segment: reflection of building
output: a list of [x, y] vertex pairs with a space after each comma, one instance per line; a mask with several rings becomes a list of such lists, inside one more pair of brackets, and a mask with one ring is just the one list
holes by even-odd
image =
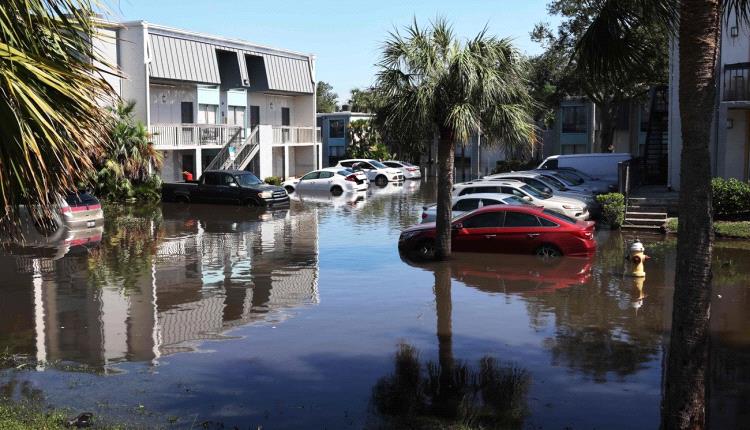
[[[70, 253], [61, 259], [4, 256], [0, 265], [4, 279], [10, 279], [0, 309], [0, 344], [10, 347], [11, 352], [26, 354], [42, 361], [73, 361], [97, 367], [124, 361], [145, 361], [158, 359], [162, 355], [194, 349], [197, 341], [222, 338], [227, 329], [254, 322], [280, 322], [289, 317], [291, 308], [318, 302], [318, 254], [317, 213], [312, 211], [291, 215], [287, 212], [252, 221], [247, 220], [249, 214], [244, 210], [234, 219], [220, 219], [221, 215], [196, 213], [165, 214], [161, 232], [165, 238], [153, 252], [147, 252], [142, 260], [126, 257], [123, 271], [109, 270], [115, 265], [124, 263], [94, 259], [84, 252]], [[110, 273], [104, 279], [99, 279], [96, 264]], [[18, 338], [3, 338], [4, 333]]]

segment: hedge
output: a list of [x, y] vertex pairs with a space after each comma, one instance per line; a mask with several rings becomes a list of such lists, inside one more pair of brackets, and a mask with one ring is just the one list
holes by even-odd
[[612, 228], [618, 228], [623, 224], [625, 216], [625, 198], [623, 194], [617, 193], [600, 194], [596, 198], [597, 202], [601, 205], [601, 223], [609, 226]]

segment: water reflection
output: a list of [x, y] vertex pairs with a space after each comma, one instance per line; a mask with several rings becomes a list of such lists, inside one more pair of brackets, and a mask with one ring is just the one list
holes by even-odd
[[157, 361], [164, 355], [197, 349], [199, 341], [224, 338], [228, 329], [257, 321], [279, 323], [290, 316], [289, 309], [318, 302], [318, 242], [316, 210], [306, 211], [293, 215], [289, 211], [255, 212], [240, 207], [218, 212], [211, 206], [166, 206], [162, 208], [126, 209], [110, 217], [104, 230], [87, 234], [104, 242], [95, 247], [71, 246], [70, 241], [44, 248], [10, 249], [2, 258], [5, 299], [0, 306], [0, 340], [8, 353], [28, 355], [40, 362], [68, 361], [103, 368], [124, 361]]

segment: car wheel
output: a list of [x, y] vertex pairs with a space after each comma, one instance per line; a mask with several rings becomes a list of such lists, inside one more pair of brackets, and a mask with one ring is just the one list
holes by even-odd
[[387, 186], [388, 181], [387, 177], [383, 175], [379, 175], [375, 178], [375, 182], [377, 186], [384, 187], [386, 184]]
[[178, 203], [184, 204], [188, 204], [189, 202], [189, 198], [186, 196], [177, 196], [175, 200]]
[[549, 260], [558, 258], [562, 256], [562, 252], [557, 248], [551, 245], [542, 245], [535, 251], [535, 255], [540, 258], [544, 260]]
[[340, 186], [336, 185], [330, 189], [331, 193], [335, 196], [340, 196], [342, 193], [343, 195], [343, 190]]
[[288, 185], [288, 186], [285, 187], [285, 191], [286, 190], [288, 194], [292, 194], [295, 190], [294, 187]]
[[435, 257], [435, 241], [431, 239], [427, 239], [420, 242], [415, 246], [414, 251], [414, 257], [421, 260], [433, 260]]
[[245, 206], [253, 208], [256, 208], [260, 206], [259, 202], [253, 199], [250, 199], [246, 201]]

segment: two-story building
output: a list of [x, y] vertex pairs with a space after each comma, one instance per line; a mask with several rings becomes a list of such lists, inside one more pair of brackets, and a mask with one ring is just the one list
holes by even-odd
[[98, 40], [99, 49], [110, 62], [119, 65], [123, 78], [114, 80], [113, 85], [122, 98], [136, 102], [136, 117], [149, 127], [155, 147], [165, 156], [161, 176], [166, 182], [179, 180], [183, 171], [188, 171], [197, 177], [207, 168], [235, 168], [252, 170], [258, 177], [276, 176], [285, 177], [298, 176], [321, 165], [320, 131], [316, 126], [315, 59], [313, 55], [266, 47], [239, 40], [175, 29], [140, 21], [107, 26], [115, 37]]

